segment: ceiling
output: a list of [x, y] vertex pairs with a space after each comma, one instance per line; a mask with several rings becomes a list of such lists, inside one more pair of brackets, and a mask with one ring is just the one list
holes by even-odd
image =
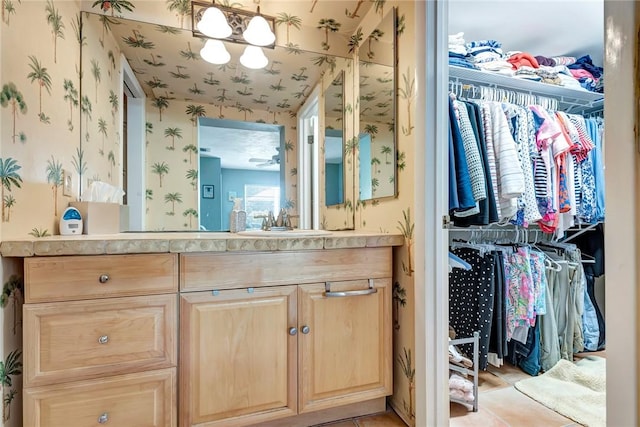
[[464, 32], [465, 41], [493, 39], [502, 43], [504, 53], [516, 50], [549, 57], [566, 55], [579, 57], [586, 54], [590, 55], [595, 65], [602, 66], [604, 49], [604, 0], [501, 0], [487, 1], [449, 0], [449, 34]]
[[[218, 107], [234, 108], [243, 113], [247, 122], [256, 122], [251, 113], [260, 110], [275, 113], [295, 114], [319, 81], [324, 71], [349, 60], [324, 53], [310, 52], [277, 46], [273, 49], [263, 49], [270, 62], [266, 69], [252, 70], [241, 65], [238, 60], [244, 49], [244, 45], [230, 42], [224, 42], [232, 58], [228, 64], [221, 66], [210, 64], [200, 58], [199, 52], [205, 41], [193, 36], [191, 31], [121, 18], [109, 18], [109, 27], [147, 96], [153, 99], [165, 98], [170, 102], [174, 99], [200, 105], [214, 105], [214, 117], [218, 117]], [[220, 157], [223, 168], [267, 170], [279, 171], [279, 164], [265, 164], [277, 154], [276, 148], [280, 145], [279, 133], [256, 130], [228, 129], [222, 125], [200, 125], [200, 155]], [[342, 97], [332, 94], [327, 100], [327, 109], [342, 112]], [[342, 93], [341, 86], [334, 91]], [[265, 159], [259, 163], [254, 159]]]
[[325, 67], [317, 64], [323, 54], [300, 51], [292, 51], [282, 47], [262, 49], [270, 61], [266, 69], [252, 70], [241, 65], [238, 61], [244, 50], [245, 45], [225, 41], [225, 45], [231, 56], [231, 61], [224, 65], [213, 65], [201, 59], [198, 53], [204, 44], [204, 39], [193, 37], [191, 31], [176, 29], [168, 30], [157, 25], [115, 18], [111, 30], [147, 95], [156, 98], [162, 97], [196, 103], [239, 108], [239, 111], [250, 113], [255, 109], [277, 112], [297, 111], [320, 78]]
[[199, 128], [200, 155], [210, 157], [217, 157], [221, 159], [221, 167], [225, 169], [236, 169], [274, 171], [280, 171], [280, 163], [270, 162], [279, 158], [280, 132], [272, 131], [250, 130], [220, 127], [202, 124]]

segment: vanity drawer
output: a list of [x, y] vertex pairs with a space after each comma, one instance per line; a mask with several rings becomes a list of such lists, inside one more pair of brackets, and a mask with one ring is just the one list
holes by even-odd
[[152, 296], [119, 298], [74, 302], [24, 305], [24, 377], [25, 387], [74, 381], [102, 376], [175, 366], [177, 358], [177, 294]]
[[177, 425], [176, 396], [176, 375], [175, 368], [145, 372], [86, 381], [27, 389], [24, 392], [24, 425], [32, 427], [81, 427], [103, 425], [121, 426], [172, 427]]
[[25, 275], [25, 303], [88, 299], [118, 296], [130, 296], [157, 293], [175, 292], [178, 288], [178, 254], [157, 254], [43, 257], [26, 258], [24, 263]]
[[186, 291], [256, 287], [320, 282], [390, 277], [392, 273], [392, 256], [390, 247], [376, 247], [374, 248], [357, 248], [322, 250], [237, 253], [224, 252], [214, 253], [193, 253], [181, 254], [180, 262], [181, 290]]

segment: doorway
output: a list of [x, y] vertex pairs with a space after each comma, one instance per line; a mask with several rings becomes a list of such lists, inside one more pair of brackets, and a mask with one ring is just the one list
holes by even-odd
[[123, 142], [121, 157], [123, 161], [123, 187], [126, 193], [126, 203], [129, 213], [128, 231], [145, 231], [146, 198], [145, 175], [145, 145], [146, 129], [145, 108], [146, 96], [126, 58], [121, 53], [120, 64], [121, 62], [122, 84], [121, 92], [123, 96], [123, 117], [121, 117]]

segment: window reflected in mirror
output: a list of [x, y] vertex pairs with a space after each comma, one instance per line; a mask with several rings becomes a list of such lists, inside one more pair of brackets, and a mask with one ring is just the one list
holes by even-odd
[[359, 49], [359, 71], [360, 77], [359, 92], [360, 96], [359, 115], [359, 199], [365, 200], [396, 196], [396, 127], [395, 123], [396, 105], [396, 77], [395, 73], [396, 55], [395, 28], [395, 10], [392, 9], [369, 36], [364, 39]]
[[246, 213], [248, 229], [260, 228], [262, 223], [260, 217], [272, 212], [277, 212], [283, 207], [285, 176], [281, 154], [285, 146], [285, 127], [280, 125], [253, 123], [223, 119], [201, 118], [198, 123], [199, 173], [200, 184], [199, 207], [200, 231], [228, 231], [230, 227], [230, 215], [236, 198], [241, 198], [240, 206]]
[[330, 206], [343, 204], [345, 199], [344, 194], [345, 183], [344, 174], [344, 122], [343, 118], [344, 106], [344, 72], [340, 72], [325, 92], [325, 141], [324, 145], [325, 173], [325, 205]]

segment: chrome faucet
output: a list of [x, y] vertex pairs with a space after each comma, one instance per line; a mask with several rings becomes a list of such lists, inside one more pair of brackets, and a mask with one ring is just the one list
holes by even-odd
[[277, 219], [274, 215], [272, 211], [268, 211], [267, 215], [257, 215], [253, 218], [263, 218], [261, 229], [265, 231], [269, 231], [271, 230], [275, 231], [292, 230], [291, 220], [290, 219], [292, 216], [288, 214], [283, 207], [278, 214]]

